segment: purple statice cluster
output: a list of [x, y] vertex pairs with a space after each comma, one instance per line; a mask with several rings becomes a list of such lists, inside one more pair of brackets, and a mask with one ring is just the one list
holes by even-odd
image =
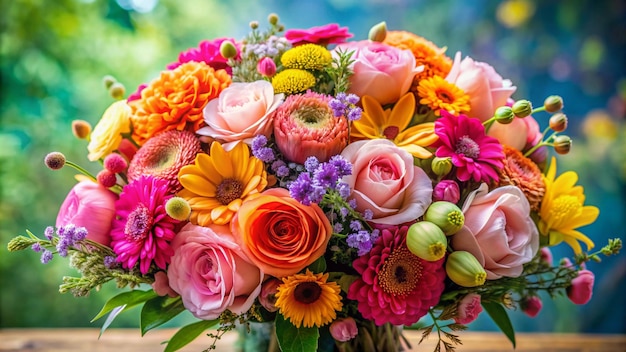
[[[66, 257], [70, 248], [75, 247], [83, 240], [87, 237], [88, 231], [83, 227], [77, 227], [73, 224], [70, 224], [57, 228], [56, 233], [57, 240], [56, 247], [56, 252], [62, 257]], [[35, 242], [31, 248], [36, 252], [41, 252], [41, 262], [46, 265], [53, 257], [53, 252], [43, 247], [40, 242]], [[54, 227], [48, 226], [44, 232], [45, 237], [52, 243], [55, 236], [55, 232]]]
[[289, 176], [290, 172], [290, 166], [286, 164], [283, 160], [278, 159], [274, 151], [268, 144], [267, 136], [262, 135], [257, 135], [253, 140], [251, 146], [252, 153], [254, 156], [270, 166], [271, 171], [278, 177], [285, 177]]
[[[350, 230], [352, 231], [347, 237], [346, 242], [348, 246], [357, 249], [357, 254], [360, 256], [367, 254], [372, 248], [374, 243], [379, 236], [379, 230], [377, 229], [372, 230], [371, 232], [364, 228], [362, 222], [357, 220], [350, 221]], [[371, 219], [372, 214], [370, 209], [364, 212], [364, 217], [366, 220]]]
[[350, 121], [354, 121], [360, 119], [362, 114], [362, 109], [356, 105], [360, 99], [357, 95], [353, 94], [347, 94], [342, 92], [337, 94], [334, 98], [330, 100], [329, 105], [332, 110], [335, 117], [339, 117], [344, 116]]
[[342, 199], [346, 200], [350, 194], [349, 186], [344, 182], [341, 181], [342, 177], [352, 174], [352, 165], [340, 155], [335, 155], [327, 162], [320, 163], [314, 155], [306, 159], [304, 166], [304, 171], [299, 174], [295, 181], [291, 182], [288, 187], [291, 197], [303, 204], [308, 205], [312, 203], [320, 203], [327, 192], [333, 190], [337, 192]]

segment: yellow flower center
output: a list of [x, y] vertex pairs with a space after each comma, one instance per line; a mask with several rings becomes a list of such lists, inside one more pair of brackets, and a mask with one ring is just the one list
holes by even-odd
[[378, 274], [379, 283], [381, 287], [386, 293], [398, 296], [403, 296], [412, 292], [416, 287], [422, 275], [422, 266], [418, 257], [412, 254], [405, 246], [395, 250], [386, 260]]
[[554, 200], [552, 204], [552, 208], [550, 210], [550, 217], [553, 221], [552, 228], [559, 228], [561, 223], [568, 220], [572, 219], [578, 215], [581, 211], [582, 207], [578, 198], [574, 196], [570, 195], [561, 195]]
[[326, 126], [328, 122], [330, 116], [322, 109], [311, 106], [304, 106], [293, 112], [294, 120], [298, 122], [302, 127], [309, 128], [322, 128]]
[[218, 186], [216, 192], [216, 199], [224, 205], [228, 205], [232, 201], [236, 199], [240, 198], [243, 192], [243, 187], [242, 183], [238, 180], [230, 178], [226, 178]]

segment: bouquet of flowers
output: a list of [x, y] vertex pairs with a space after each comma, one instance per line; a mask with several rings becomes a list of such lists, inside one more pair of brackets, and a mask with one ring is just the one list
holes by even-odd
[[[561, 97], [551, 96], [538, 108], [525, 99], [512, 99], [516, 86], [499, 75], [491, 65], [457, 54], [450, 58], [443, 49], [415, 33], [387, 30], [384, 21], [372, 27], [367, 39], [354, 41], [348, 29], [335, 24], [286, 31], [275, 14], [269, 15], [267, 29], [252, 21], [250, 34], [241, 40], [226, 38], [208, 40], [183, 53], [153, 80], [126, 97], [123, 85], [110, 76], [104, 79], [114, 101], [93, 128], [87, 121], [73, 121], [73, 134], [88, 141], [88, 159], [103, 165], [95, 176], [56, 151], [45, 156], [45, 163], [53, 171], [69, 165], [82, 173], [60, 208], [55, 226], [47, 227], [43, 236], [18, 236], [9, 243], [9, 250], [34, 249], [45, 264], [56, 255], [68, 258], [81, 277], [64, 277], [59, 290], [83, 297], [110, 280], [129, 289], [110, 299], [95, 319], [108, 315], [103, 330], [120, 312], [142, 304], [140, 329], [144, 334], [188, 310], [198, 319], [172, 336], [164, 350], [174, 352], [203, 333], [218, 339], [229, 330], [249, 331], [251, 323], [270, 322], [272, 337], [282, 351], [387, 351], [409, 349], [401, 327], [420, 327], [425, 337], [436, 331], [438, 350], [452, 351], [461, 342], [456, 334], [484, 310], [515, 345], [514, 331], [506, 310], [516, 307], [533, 317], [541, 310], [540, 291], [584, 305], [592, 296], [594, 275], [584, 264], [619, 252], [622, 240], [614, 239], [595, 253], [593, 241], [577, 229], [595, 221], [600, 210], [587, 204], [575, 171], [560, 171], [552, 151], [566, 155], [571, 145]], [[564, 243], [572, 248], [572, 258], [553, 263], [549, 247]], [[539, 129], [541, 118], [548, 123], [544, 131]]]

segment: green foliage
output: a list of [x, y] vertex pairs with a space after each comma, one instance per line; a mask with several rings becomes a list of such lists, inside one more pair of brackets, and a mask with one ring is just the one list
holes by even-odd
[[141, 312], [141, 316], [140, 327], [142, 336], [147, 332], [169, 321], [181, 313], [185, 310], [181, 297], [171, 298], [167, 296], [158, 296], [145, 302]]
[[303, 327], [297, 328], [283, 317], [282, 315], [277, 315], [275, 323], [276, 325], [276, 334], [282, 352], [295, 352], [316, 351], [318, 346], [319, 330], [317, 327], [313, 327], [307, 328]]
[[123, 292], [115, 296], [108, 300], [100, 311], [92, 320], [92, 322], [99, 319], [116, 308], [124, 306], [123, 310], [129, 309], [137, 305], [145, 302], [151, 299], [158, 297], [152, 290], [147, 291], [137, 290], [133, 290], [131, 291]]
[[218, 321], [219, 320], [202, 320], [197, 322], [187, 325], [177, 331], [168, 342], [164, 352], [173, 352], [178, 350], [185, 346], [191, 342], [196, 338], [203, 332], [209, 329], [214, 328]]
[[516, 347], [515, 332], [508, 315], [505, 309], [502, 304], [493, 302], [481, 302], [484, 309], [500, 329], [507, 337], [511, 342], [514, 348]]

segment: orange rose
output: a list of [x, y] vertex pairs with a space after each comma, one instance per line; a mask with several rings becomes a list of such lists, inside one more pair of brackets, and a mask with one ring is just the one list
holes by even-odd
[[253, 198], [243, 203], [231, 222], [232, 232], [249, 259], [265, 273], [277, 277], [292, 275], [303, 269], [324, 254], [328, 242], [332, 233], [332, 226], [321, 209], [315, 204], [306, 206], [291, 198], [287, 189], [275, 188], [265, 191]]

